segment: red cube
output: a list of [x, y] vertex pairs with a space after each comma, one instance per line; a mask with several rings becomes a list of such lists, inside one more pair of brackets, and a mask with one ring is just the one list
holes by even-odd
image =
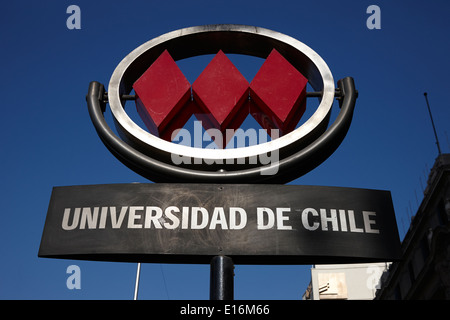
[[274, 128], [280, 130], [280, 136], [294, 130], [305, 110], [306, 106], [306, 91], [307, 79], [295, 68], [277, 51], [273, 49], [250, 84], [250, 98], [255, 103], [252, 103], [251, 114], [260, 125], [270, 133], [270, 129]]
[[171, 141], [172, 132], [183, 127], [186, 122], [193, 113], [186, 110], [180, 111], [190, 100], [191, 95], [190, 84], [166, 49], [133, 85], [136, 95], [136, 104], [138, 112], [148, 129], [151, 133], [169, 141]]

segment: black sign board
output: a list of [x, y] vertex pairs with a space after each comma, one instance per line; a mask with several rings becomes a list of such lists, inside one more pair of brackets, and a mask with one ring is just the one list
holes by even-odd
[[153, 184], [141, 184], [137, 183], [58, 187], [53, 189], [39, 252], [39, 257], [113, 261], [179, 263], [210, 263], [212, 257], [219, 255], [230, 256], [236, 264], [293, 264], [390, 261], [400, 259], [400, 242], [390, 192], [386, 191], [335, 187], [283, 185]]

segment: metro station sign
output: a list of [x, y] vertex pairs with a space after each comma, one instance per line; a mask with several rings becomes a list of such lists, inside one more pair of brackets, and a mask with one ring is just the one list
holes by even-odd
[[[108, 149], [123, 163], [141, 175], [155, 182], [248, 183], [285, 183], [293, 180], [315, 168], [332, 154], [344, 139], [350, 125], [357, 96], [353, 79], [349, 77], [338, 80], [336, 89], [330, 69], [319, 55], [300, 41], [280, 33], [263, 28], [239, 25], [208, 25], [177, 30], [152, 39], [135, 49], [120, 62], [113, 73], [107, 91], [98, 81], [90, 84], [87, 100], [91, 118], [98, 134]], [[216, 139], [213, 144], [217, 147], [205, 148], [173, 143], [174, 135], [193, 114]], [[255, 145], [225, 148], [231, 137], [226, 132], [236, 130], [250, 113], [272, 139]], [[215, 55], [193, 84], [189, 83], [177, 66], [176, 61], [206, 54]], [[229, 59], [228, 54], [246, 55], [266, 59], [250, 84]], [[135, 101], [138, 112], [147, 128], [140, 127], [126, 112], [130, 98]], [[297, 126], [307, 107], [307, 99], [318, 99], [318, 104], [301, 125]], [[108, 102], [118, 135], [110, 128], [103, 115]], [[334, 99], [340, 105], [339, 115], [329, 127], [329, 122]], [[306, 92], [306, 84], [316, 91]]]
[[[226, 138], [226, 130], [239, 128], [249, 113], [270, 136], [274, 129], [279, 130], [278, 135], [283, 135], [292, 131], [296, 126], [305, 110], [306, 104], [306, 85], [308, 80], [279, 53], [274, 48], [250, 84], [221, 50], [215, 56], [204, 70], [191, 86], [166, 49], [133, 85], [136, 95], [136, 102], [138, 111], [150, 132], [168, 141], [172, 141], [177, 130], [181, 128], [194, 113], [201, 121], [206, 130], [217, 129]], [[225, 148], [227, 141], [215, 141], [220, 148]]]
[[[343, 141], [350, 126], [358, 94], [352, 77], [340, 78], [336, 87], [330, 70], [321, 57], [305, 44], [289, 36], [263, 28], [239, 25], [208, 25], [177, 30], [152, 39], [130, 52], [115, 68], [107, 89], [99, 82], [91, 81], [86, 99], [91, 120], [101, 140], [114, 156], [131, 169], [155, 183], [54, 187], [39, 251], [39, 257], [118, 261], [196, 263], [210, 263], [212, 257], [228, 255], [235, 263], [257, 264], [287, 264], [392, 261], [400, 258], [400, 244], [391, 197], [389, 191], [347, 188], [283, 185], [314, 169], [329, 157]], [[234, 148], [227, 145], [248, 114], [252, 116], [270, 139], [253, 145]], [[176, 143], [177, 136], [184, 132], [183, 126], [193, 115], [197, 120], [194, 131], [206, 130], [214, 140], [207, 148]], [[176, 61], [209, 54], [214, 56], [192, 84], [185, 78]], [[252, 80], [247, 81], [229, 58], [230, 53], [265, 59]], [[130, 107], [135, 108], [145, 124], [140, 126], [126, 113]], [[116, 131], [111, 129], [104, 115], [109, 105]], [[331, 112], [334, 102], [339, 108], [338, 115], [330, 125]]]

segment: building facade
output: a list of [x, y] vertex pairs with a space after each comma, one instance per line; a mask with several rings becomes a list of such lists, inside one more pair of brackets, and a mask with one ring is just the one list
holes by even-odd
[[361, 300], [369, 299], [382, 300], [450, 300], [450, 154], [441, 154], [437, 158], [430, 172], [422, 201], [401, 244], [402, 260], [392, 263], [358, 264], [326, 265], [315, 265], [311, 270], [311, 281], [302, 298], [306, 300], [352, 299]]
[[379, 282], [381, 275], [388, 269], [389, 263], [364, 263], [362, 264], [344, 264], [322, 265], [316, 265], [311, 268], [311, 281], [302, 298], [304, 300], [373, 300], [376, 292], [379, 287]]
[[412, 219], [410, 227], [402, 242], [402, 260], [394, 263], [383, 275], [380, 282], [380, 287], [377, 291], [375, 299], [382, 300], [413, 300], [450, 299], [450, 154], [441, 154], [437, 158], [429, 176], [423, 199], [416, 214]]

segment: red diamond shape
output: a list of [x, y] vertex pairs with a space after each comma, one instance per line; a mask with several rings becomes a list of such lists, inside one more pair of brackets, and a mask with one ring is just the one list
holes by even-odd
[[225, 129], [235, 129], [239, 127], [245, 119], [248, 113], [243, 106], [248, 99], [249, 90], [248, 92], [249, 85], [247, 81], [224, 53], [220, 50], [192, 85], [193, 95], [196, 102], [204, 112], [201, 118], [203, 125], [206, 129], [213, 128], [219, 129], [225, 138]]
[[215, 128], [220, 130], [224, 139], [218, 146], [225, 146], [227, 142], [225, 129], [237, 129], [245, 119], [249, 111], [259, 124], [271, 134], [271, 128], [280, 129], [282, 135], [294, 130], [305, 110], [306, 102], [306, 89], [307, 79], [274, 49], [273, 49], [249, 86], [247, 81], [223, 52], [219, 51], [197, 79], [192, 86], [194, 101], [190, 100], [190, 85], [170, 55], [166, 50], [133, 85], [136, 93], [136, 100], [137, 110], [150, 132], [164, 139], [171, 141], [171, 135], [177, 129], [182, 128], [193, 113], [201, 120], [205, 129]]
[[166, 49], [153, 63], [133, 85], [136, 95], [136, 105], [138, 113], [151, 133], [171, 142], [171, 135], [173, 131], [182, 127], [193, 113], [189, 110], [184, 110], [180, 112], [181, 108], [191, 99], [190, 84], [172, 58]]
[[268, 129], [275, 128], [281, 130], [280, 135], [286, 134], [294, 129], [304, 112], [306, 105], [306, 89], [307, 79], [295, 68], [279, 53], [274, 48], [250, 84], [250, 96], [253, 101], [250, 113], [260, 125], [270, 133]]

